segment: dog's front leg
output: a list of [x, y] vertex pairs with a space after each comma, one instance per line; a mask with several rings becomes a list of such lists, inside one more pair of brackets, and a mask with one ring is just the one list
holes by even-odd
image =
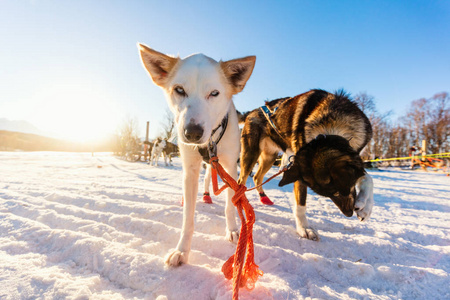
[[209, 194], [209, 189], [211, 181], [211, 165], [207, 164], [209, 165], [206, 165], [205, 173], [204, 178], [204, 192]]
[[211, 168], [212, 168], [210, 164], [207, 164], [206, 166], [204, 178], [204, 187], [203, 192], [204, 190], [203, 196], [203, 200], [205, 203], [212, 204], [212, 199], [210, 195], [210, 191], [209, 189], [211, 181]]
[[370, 175], [366, 173], [363, 177], [359, 178], [356, 184], [357, 189], [359, 189], [359, 192], [356, 198], [355, 205], [355, 210], [359, 219], [362, 221], [368, 220], [371, 214], [374, 203], [373, 192], [373, 181]]
[[191, 244], [194, 231], [194, 218], [197, 194], [198, 192], [198, 180], [199, 176], [201, 159], [199, 153], [182, 153], [183, 167], [183, 194], [184, 198], [183, 215], [183, 221], [180, 239], [175, 250], [167, 255], [165, 261], [168, 266], [177, 266], [188, 262], [189, 253], [191, 248]]
[[[225, 209], [226, 225], [226, 239], [231, 242], [235, 243], [239, 240], [238, 227], [236, 221], [236, 210], [234, 205], [232, 202], [232, 198], [235, 193], [231, 188], [228, 188], [227, 191], [226, 205]], [[221, 162], [224, 168], [233, 179], [237, 181], [237, 157], [236, 159], [222, 160]]]
[[310, 227], [306, 218], [306, 204], [307, 190], [307, 186], [303, 184], [299, 181], [294, 182], [294, 187], [295, 201], [293, 211], [296, 223], [296, 228], [297, 232], [302, 238], [306, 238], [311, 240], [318, 241], [320, 240], [318, 233], [314, 229]]

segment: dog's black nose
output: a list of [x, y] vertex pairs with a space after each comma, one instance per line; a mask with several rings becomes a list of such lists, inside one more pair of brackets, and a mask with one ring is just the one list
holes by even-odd
[[187, 140], [190, 142], [194, 143], [198, 141], [202, 138], [204, 130], [203, 129], [200, 125], [191, 123], [189, 123], [185, 128], [184, 134]]

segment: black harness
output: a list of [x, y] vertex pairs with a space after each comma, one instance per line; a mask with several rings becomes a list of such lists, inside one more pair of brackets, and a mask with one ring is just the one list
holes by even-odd
[[[226, 114], [221, 123], [213, 130], [212, 131], [209, 141], [208, 146], [204, 147], [199, 147], [198, 150], [203, 159], [204, 162], [209, 164], [210, 162], [210, 158], [216, 155], [217, 155], [217, 145], [223, 136], [226, 130], [228, 122], [228, 114]], [[222, 129], [219, 135], [216, 140], [213, 141], [213, 136], [219, 128], [223, 128]]]

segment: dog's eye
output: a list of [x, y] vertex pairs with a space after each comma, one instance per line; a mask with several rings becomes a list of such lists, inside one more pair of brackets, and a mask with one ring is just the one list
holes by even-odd
[[220, 94], [219, 91], [215, 90], [211, 92], [210, 95], [212, 97], [216, 97]]
[[184, 87], [178, 86], [174, 88], [175, 92], [179, 95], [182, 96], [186, 96], [186, 93], [184, 89], [182, 88]]

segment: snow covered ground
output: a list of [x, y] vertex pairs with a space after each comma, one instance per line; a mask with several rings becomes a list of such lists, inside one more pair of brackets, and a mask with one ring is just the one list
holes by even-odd
[[[178, 241], [182, 221], [180, 160], [176, 158], [173, 167], [152, 167], [144, 163], [130, 163], [106, 154], [37, 152], [0, 152], [0, 299], [197, 299], [231, 299], [231, 282], [226, 280], [220, 270], [223, 263], [235, 250], [235, 245], [224, 240], [224, 197], [213, 197], [214, 205], [203, 204], [198, 196], [195, 231], [189, 265], [168, 269], [164, 264], [164, 256]], [[374, 177], [376, 206], [369, 222], [361, 223], [356, 217], [346, 218], [329, 199], [310, 193], [308, 200], [308, 219], [321, 235], [321, 242], [300, 239], [296, 234], [291, 210], [292, 186], [277, 188], [277, 178], [267, 185], [266, 192], [276, 204], [272, 207], [260, 205], [254, 192], [247, 196], [257, 212], [254, 233], [256, 262], [264, 272], [253, 291], [240, 290], [240, 299], [450, 299], [450, 178], [441, 173], [394, 170], [368, 171]]]

